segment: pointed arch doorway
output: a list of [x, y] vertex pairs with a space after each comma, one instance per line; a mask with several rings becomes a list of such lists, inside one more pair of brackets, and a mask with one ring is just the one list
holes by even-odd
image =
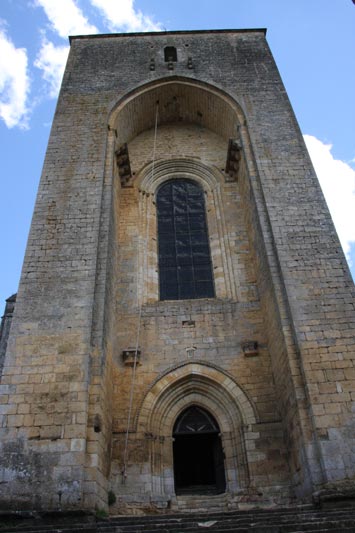
[[217, 494], [225, 492], [226, 486], [224, 460], [224, 456], [220, 436], [220, 429], [214, 417], [203, 408], [193, 405], [184, 410], [179, 416], [174, 424], [173, 435], [174, 440], [173, 445], [174, 471], [175, 490], [176, 494]]

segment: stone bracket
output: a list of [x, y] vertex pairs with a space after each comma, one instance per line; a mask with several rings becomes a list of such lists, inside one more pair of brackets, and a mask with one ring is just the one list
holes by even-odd
[[250, 357], [259, 355], [259, 351], [258, 342], [256, 341], [248, 341], [243, 343], [242, 344], [242, 349], [245, 357]]
[[238, 181], [240, 164], [240, 161], [242, 153], [242, 147], [241, 142], [235, 139], [230, 139], [228, 146], [226, 166], [226, 182], [233, 182]]
[[127, 349], [122, 351], [122, 359], [126, 367], [127, 366], [134, 366], [135, 362], [135, 358], [136, 360], [136, 365], [141, 365], [141, 351], [134, 348], [129, 348]]
[[132, 186], [132, 182], [133, 176], [132, 178], [129, 156], [127, 143], [125, 143], [115, 151], [116, 161], [122, 187], [128, 187]]

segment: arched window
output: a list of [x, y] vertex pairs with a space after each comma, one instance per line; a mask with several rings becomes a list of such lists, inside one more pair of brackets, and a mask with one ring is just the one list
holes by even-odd
[[214, 297], [214, 285], [205, 210], [204, 194], [202, 188], [196, 183], [187, 179], [175, 179], [164, 183], [159, 189], [157, 195], [158, 238], [159, 262], [160, 300], [190, 299]]
[[173, 435], [182, 435], [194, 433], [219, 433], [219, 428], [217, 423], [213, 417], [208, 412], [201, 408], [193, 405], [181, 413], [174, 424]]

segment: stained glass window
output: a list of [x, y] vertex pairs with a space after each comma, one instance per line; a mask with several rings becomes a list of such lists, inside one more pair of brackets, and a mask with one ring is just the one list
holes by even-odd
[[202, 188], [196, 183], [187, 179], [178, 179], [169, 181], [162, 185], [158, 191], [157, 196], [158, 238], [159, 261], [160, 300], [190, 299], [214, 297], [214, 287], [210, 252], [205, 210], [204, 194]]

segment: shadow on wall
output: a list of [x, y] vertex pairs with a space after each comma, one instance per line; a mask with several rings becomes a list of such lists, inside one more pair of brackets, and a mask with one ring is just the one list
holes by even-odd
[[0, 332], [0, 378], [1, 380], [3, 366], [4, 362], [7, 345], [11, 324], [15, 306], [17, 294], [14, 294], [7, 299], [6, 300], [4, 314], [1, 319]]

